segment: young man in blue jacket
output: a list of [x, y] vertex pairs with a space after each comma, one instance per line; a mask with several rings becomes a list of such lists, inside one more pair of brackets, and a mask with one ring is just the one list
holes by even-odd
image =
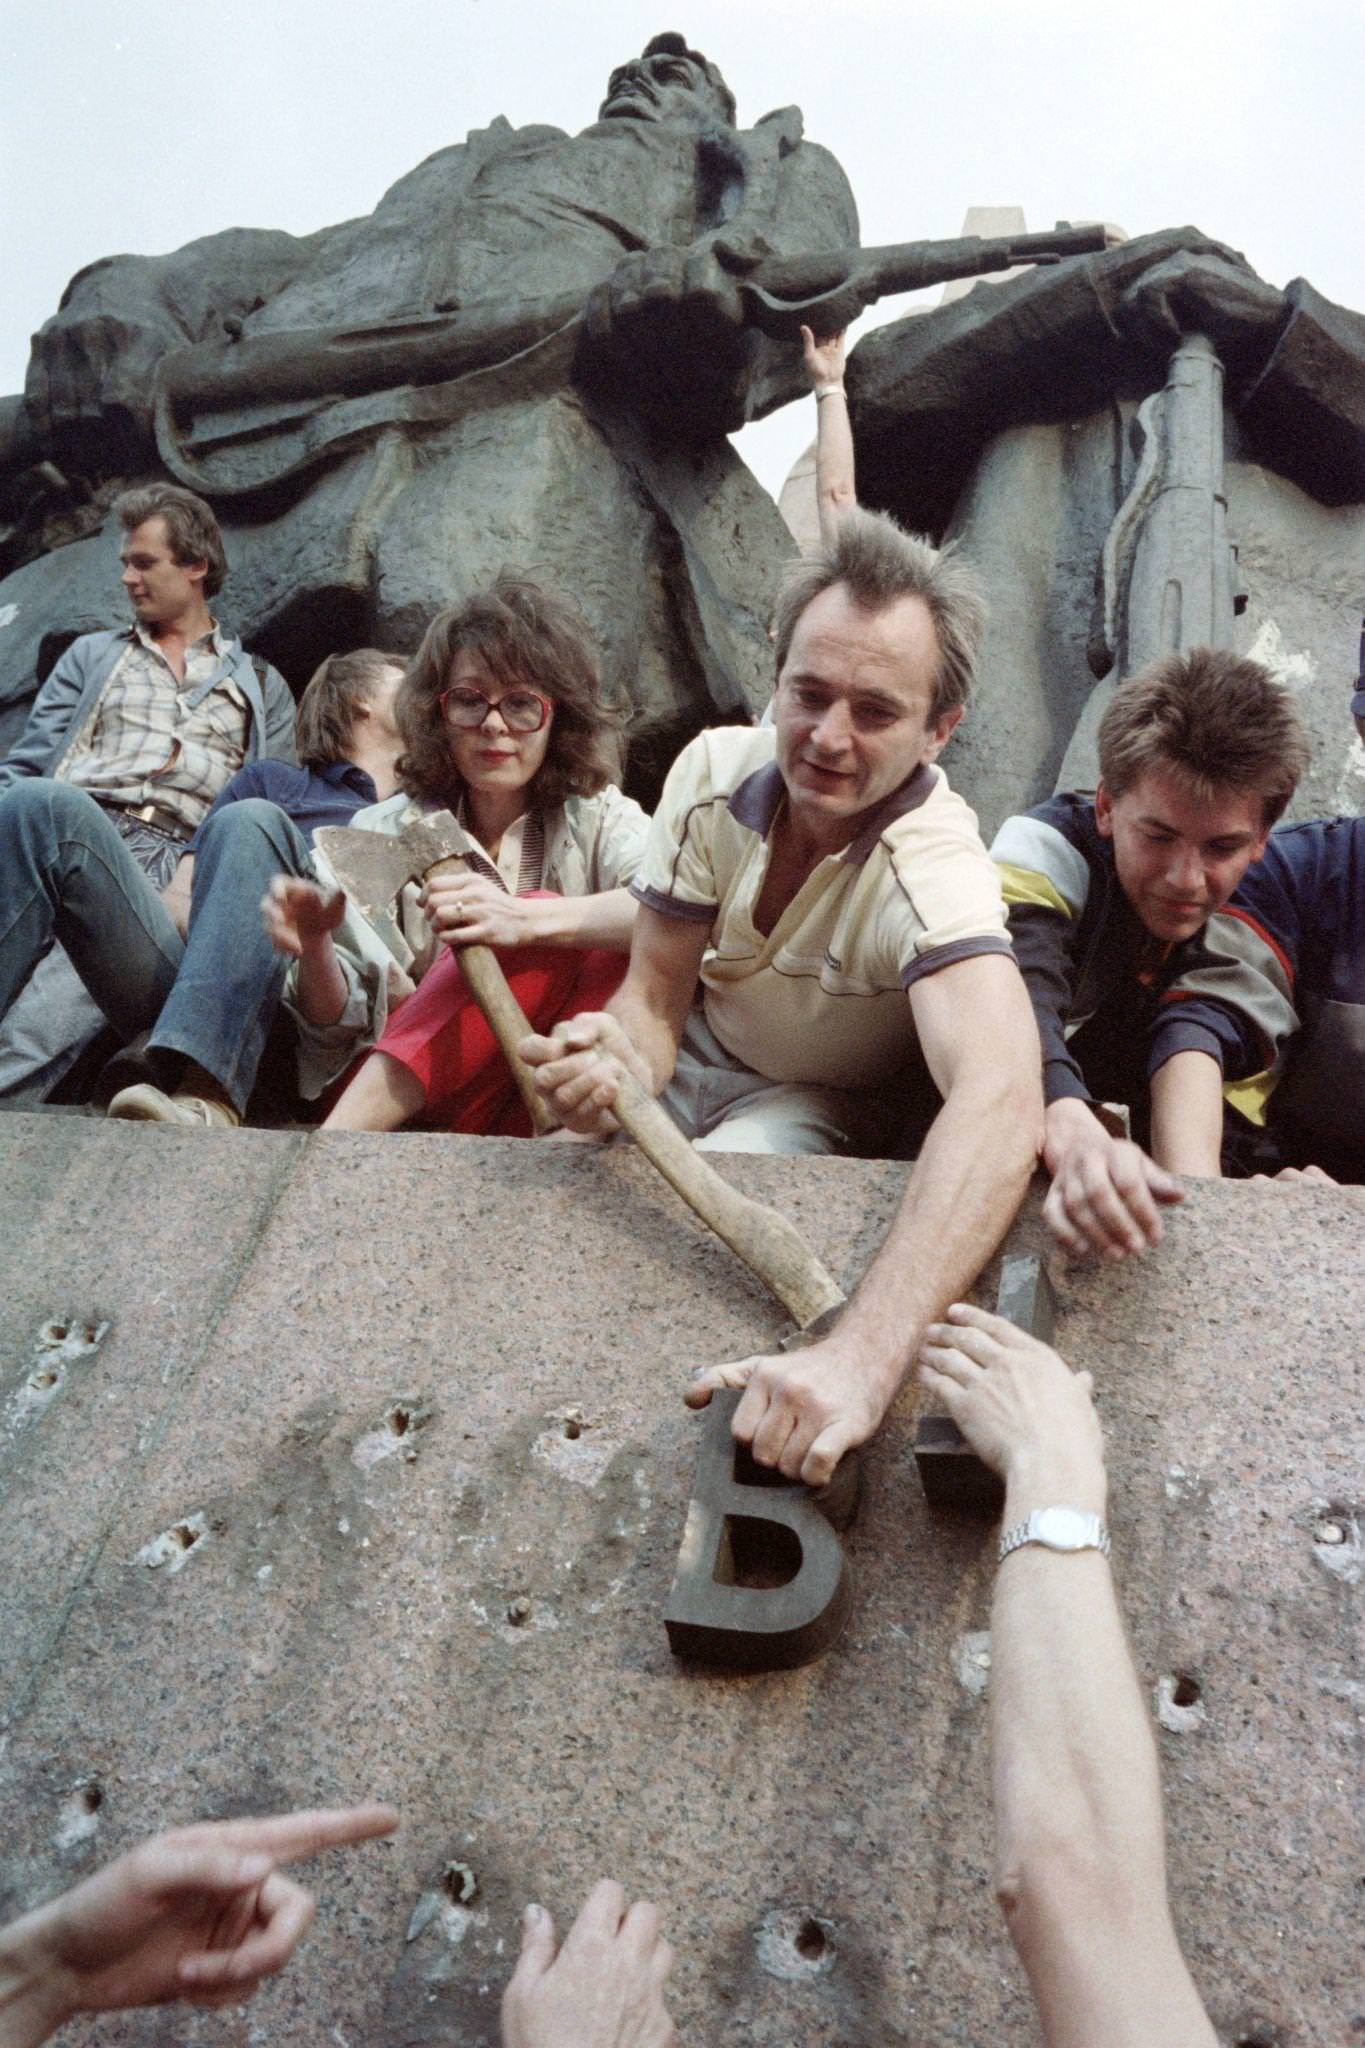
[[[1246, 947], [1209, 946], [1207, 928], [1265, 846], [1307, 763], [1307, 744], [1293, 703], [1262, 667], [1228, 652], [1201, 649], [1161, 660], [1117, 688], [1099, 732], [1100, 783], [1094, 796], [1066, 793], [1004, 823], [991, 851], [1000, 867], [1011, 936], [1042, 1036], [1045, 1109], [1044, 1162], [1053, 1179], [1044, 1214], [1065, 1249], [1117, 1259], [1160, 1240], [1160, 1206], [1181, 1199], [1177, 1173], [1219, 1174], [1224, 1094], [1262, 1121], [1277, 1047], [1296, 1022], [1287, 990]], [[1119, 1135], [1103, 1105], [1127, 1105], [1139, 1143]]]
[[[163, 887], [216, 796], [244, 763], [271, 757], [293, 761], [294, 702], [285, 681], [222, 629], [208, 607], [227, 575], [221, 536], [210, 506], [187, 490], [159, 482], [123, 493], [114, 506], [122, 531], [122, 584], [134, 616], [129, 628], [81, 636], [67, 649], [39, 690], [22, 736], [0, 768], [0, 814], [33, 827], [40, 820], [74, 846], [109, 825], [154, 887]], [[54, 947], [0, 1026], [0, 1096], [41, 1096], [57, 1082], [102, 1021], [63, 952]], [[8, 934], [32, 907], [33, 884], [20, 865], [0, 865], [0, 934]]]

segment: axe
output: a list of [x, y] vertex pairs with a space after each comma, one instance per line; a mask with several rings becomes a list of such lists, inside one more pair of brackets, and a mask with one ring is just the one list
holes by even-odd
[[[623, 1074], [614, 1108], [617, 1119], [642, 1152], [697, 1215], [760, 1278], [804, 1330], [842, 1304], [844, 1294], [789, 1221], [774, 1210], [738, 1193], [699, 1155], [656, 1100], [628, 1073]], [[321, 827], [314, 836], [350, 900], [372, 921], [386, 913], [405, 884], [449, 872], [469, 860], [468, 840], [449, 812], [437, 812], [391, 836], [343, 827]], [[555, 1120], [517, 1048], [532, 1030], [491, 948], [474, 943], [453, 949], [471, 991], [504, 1054], [538, 1133], [554, 1128]]]

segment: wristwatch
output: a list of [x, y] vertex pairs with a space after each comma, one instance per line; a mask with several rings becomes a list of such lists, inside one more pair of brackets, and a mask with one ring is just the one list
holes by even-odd
[[1033, 1510], [1028, 1519], [1001, 1533], [998, 1560], [1003, 1560], [1016, 1549], [1035, 1543], [1056, 1551], [1069, 1552], [1096, 1549], [1107, 1557], [1111, 1548], [1108, 1530], [1096, 1514], [1062, 1504]]

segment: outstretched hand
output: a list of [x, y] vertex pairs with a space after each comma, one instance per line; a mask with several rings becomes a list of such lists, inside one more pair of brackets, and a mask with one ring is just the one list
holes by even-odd
[[275, 876], [260, 906], [266, 932], [276, 950], [296, 958], [337, 928], [345, 915], [346, 897], [340, 888], [326, 894], [315, 882], [284, 874]]
[[929, 1325], [921, 1350], [920, 1376], [926, 1389], [958, 1425], [974, 1452], [1010, 1486], [1024, 1485], [1044, 1497], [1035, 1504], [1065, 1502], [1101, 1513], [1105, 1491], [1102, 1437], [1092, 1398], [1093, 1383], [1089, 1372], [1073, 1373], [1056, 1351], [1003, 1318], [962, 1302], [948, 1308], [946, 1321]]
[[1185, 1194], [1178, 1178], [1161, 1168], [1132, 1141], [1113, 1137], [1083, 1103], [1069, 1100], [1048, 1105], [1043, 1160], [1053, 1179], [1043, 1207], [1044, 1220], [1065, 1251], [1074, 1256], [1092, 1252], [1115, 1261], [1160, 1243], [1164, 1231], [1159, 1207], [1180, 1202]]
[[151, 1838], [63, 1895], [19, 1920], [3, 1937], [3, 1958], [20, 1978], [40, 1987], [44, 2011], [52, 2027], [80, 2011], [114, 2010], [186, 1999], [202, 2004], [239, 2003], [288, 1960], [314, 1918], [313, 1898], [277, 1867], [329, 1848], [390, 1834], [399, 1822], [394, 1808], [373, 1802], [349, 1809], [307, 1811], [273, 1817], [198, 1824]]
[[521, 1954], [502, 2001], [503, 2048], [671, 2048], [678, 2038], [663, 2002], [663, 1987], [674, 1960], [672, 1947], [662, 1938], [657, 1908], [642, 1900], [627, 1907], [621, 1885], [605, 1879], [594, 1887], [557, 1954], [554, 1922], [545, 1908], [532, 1904], [525, 1909]]

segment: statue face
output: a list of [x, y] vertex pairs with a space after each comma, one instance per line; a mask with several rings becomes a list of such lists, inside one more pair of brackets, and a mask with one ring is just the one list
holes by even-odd
[[606, 97], [599, 110], [599, 119], [626, 118], [697, 127], [729, 124], [728, 115], [700, 65], [685, 55], [660, 52], [634, 59], [618, 67], [610, 76]]

